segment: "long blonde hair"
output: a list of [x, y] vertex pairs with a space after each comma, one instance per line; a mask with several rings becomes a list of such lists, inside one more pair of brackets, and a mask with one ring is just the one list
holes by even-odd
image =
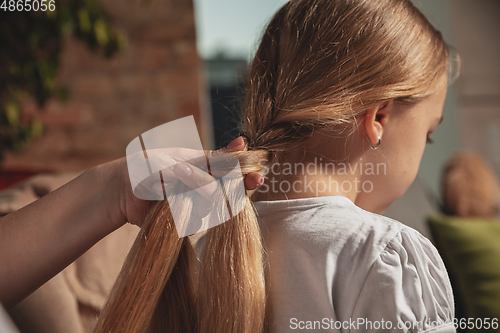
[[[248, 73], [242, 128], [247, 144], [245, 151], [232, 153], [238, 157], [244, 175], [261, 169], [263, 160], [273, 163], [279, 155], [301, 145], [315, 129], [327, 126], [343, 128], [347, 133], [353, 131], [357, 116], [363, 115], [369, 107], [390, 100], [406, 104], [416, 103], [436, 91], [444, 75], [449, 71], [448, 48], [441, 35], [414, 6], [410, 0], [293, 0], [284, 5], [274, 16], [265, 31]], [[180, 208], [186, 221], [191, 216], [193, 201], [181, 196], [176, 202], [158, 202], [149, 214], [112, 291], [109, 301], [98, 322], [95, 332], [249, 332], [253, 333], [266, 331], [266, 300], [264, 270], [264, 254], [259, 226], [251, 201], [247, 196], [244, 210], [228, 221], [207, 231], [201, 258], [198, 263], [190, 239], [177, 237], [171, 211]], [[185, 185], [179, 182], [178, 189]]]

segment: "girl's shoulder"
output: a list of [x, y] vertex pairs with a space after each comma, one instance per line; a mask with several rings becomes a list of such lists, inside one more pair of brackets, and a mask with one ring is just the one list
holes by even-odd
[[410, 332], [455, 332], [454, 323], [455, 313], [453, 292], [446, 268], [437, 250], [431, 242], [417, 231], [404, 225], [394, 238], [390, 240], [374, 261], [363, 270], [363, 282], [357, 290], [356, 300], [352, 308], [351, 318], [369, 318], [380, 321], [382, 318], [398, 332], [397, 328], [406, 328]]
[[[342, 275], [347, 273], [348, 279], [340, 278], [333, 281], [333, 290], [351, 305], [352, 312], [350, 318], [368, 318], [374, 321], [383, 319], [397, 331], [398, 325], [413, 326], [408, 332], [455, 332], [453, 325], [455, 314], [453, 293], [447, 270], [438, 251], [431, 241], [416, 230], [394, 219], [364, 210], [354, 205], [346, 205], [342, 211], [344, 213], [343, 224], [346, 228], [341, 227], [331, 231], [333, 236], [338, 232], [345, 234], [335, 239], [345, 239], [334, 260], [342, 271]], [[335, 240], [329, 245], [335, 249]], [[368, 326], [361, 331], [370, 331]], [[340, 290], [344, 290], [348, 292], [343, 295]]]
[[[351, 255], [356, 252], [356, 248], [364, 247], [364, 251], [357, 251], [358, 254], [369, 257], [362, 259], [368, 262], [373, 262], [391, 241], [395, 240], [398, 234], [404, 230], [408, 233], [414, 234], [418, 232], [393, 219], [367, 211], [357, 206], [348, 198], [341, 196], [328, 196], [311, 198], [258, 202], [254, 203], [261, 228], [264, 235], [286, 241], [290, 240], [311, 252], [324, 251], [335, 252], [334, 256], [346, 254]], [[412, 235], [411, 239], [418, 242], [422, 240], [418, 235]], [[345, 250], [339, 252], [340, 247]], [[352, 251], [347, 249], [351, 247]]]
[[[397, 331], [402, 327], [410, 332], [455, 332], [453, 321], [455, 316], [454, 299], [453, 293], [447, 270], [438, 251], [431, 241], [416, 230], [400, 222], [387, 217], [365, 212], [365, 216], [373, 216], [372, 225], [366, 226], [371, 229], [375, 224], [383, 233], [384, 229], [388, 232], [387, 237], [381, 236], [373, 239], [373, 245], [368, 238], [366, 244], [373, 252], [370, 261], [366, 261], [365, 267], [360, 267], [358, 272], [363, 282], [358, 285], [356, 300], [352, 308], [351, 318], [370, 318], [377, 321], [383, 319]], [[380, 246], [374, 246], [378, 239]]]

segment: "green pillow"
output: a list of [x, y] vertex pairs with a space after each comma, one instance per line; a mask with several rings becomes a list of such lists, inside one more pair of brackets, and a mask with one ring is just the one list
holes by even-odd
[[[500, 220], [493, 220], [451, 217], [443, 215], [429, 216], [429, 224], [436, 248], [440, 253], [447, 268], [452, 283], [457, 309], [457, 318], [490, 318], [490, 325], [493, 318], [497, 318], [496, 322], [500, 321]], [[500, 329], [491, 329], [487, 332], [500, 332]]]

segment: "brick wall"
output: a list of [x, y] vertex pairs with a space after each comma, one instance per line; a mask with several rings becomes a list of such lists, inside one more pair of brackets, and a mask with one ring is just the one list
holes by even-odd
[[500, 2], [496, 0], [484, 0], [479, 2], [464, 0], [453, 0], [454, 33], [457, 47], [463, 61], [461, 75], [459, 80], [460, 110], [461, 123], [460, 128], [463, 148], [478, 152], [490, 162], [500, 178], [500, 44], [498, 40], [498, 32], [500, 28]]
[[101, 0], [102, 5], [112, 18], [116, 26], [126, 33], [129, 42], [126, 52], [109, 60], [98, 56], [87, 50], [83, 44], [72, 39], [67, 40], [62, 56], [62, 63], [59, 80], [67, 85], [71, 94], [67, 103], [52, 99], [43, 110], [38, 110], [33, 103], [26, 103], [25, 112], [40, 114], [46, 126], [46, 133], [43, 138], [33, 142], [27, 151], [19, 154], [7, 154], [2, 170], [77, 171], [124, 156], [127, 144], [139, 134], [161, 124], [185, 116], [194, 115], [205, 147], [210, 148], [209, 121], [205, 107], [204, 81], [201, 74], [201, 61], [196, 50], [194, 13], [192, 0]]

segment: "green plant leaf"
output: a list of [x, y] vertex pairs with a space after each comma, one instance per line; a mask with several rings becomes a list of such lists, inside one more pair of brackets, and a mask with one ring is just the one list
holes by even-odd
[[6, 115], [8, 123], [11, 127], [15, 128], [19, 127], [20, 123], [20, 110], [18, 105], [14, 103], [8, 103], [5, 108], [6, 110]]
[[79, 23], [80, 29], [84, 32], [89, 32], [91, 29], [91, 23], [88, 11], [84, 8], [81, 8], [78, 12]]
[[107, 29], [106, 25], [103, 20], [99, 19], [95, 22], [94, 27], [95, 36], [97, 41], [100, 46], [103, 46], [107, 44], [109, 39], [108, 36]]
[[43, 134], [44, 128], [43, 124], [41, 120], [37, 118], [36, 118], [32, 120], [31, 125], [31, 137], [33, 138], [37, 138], [41, 136]]

